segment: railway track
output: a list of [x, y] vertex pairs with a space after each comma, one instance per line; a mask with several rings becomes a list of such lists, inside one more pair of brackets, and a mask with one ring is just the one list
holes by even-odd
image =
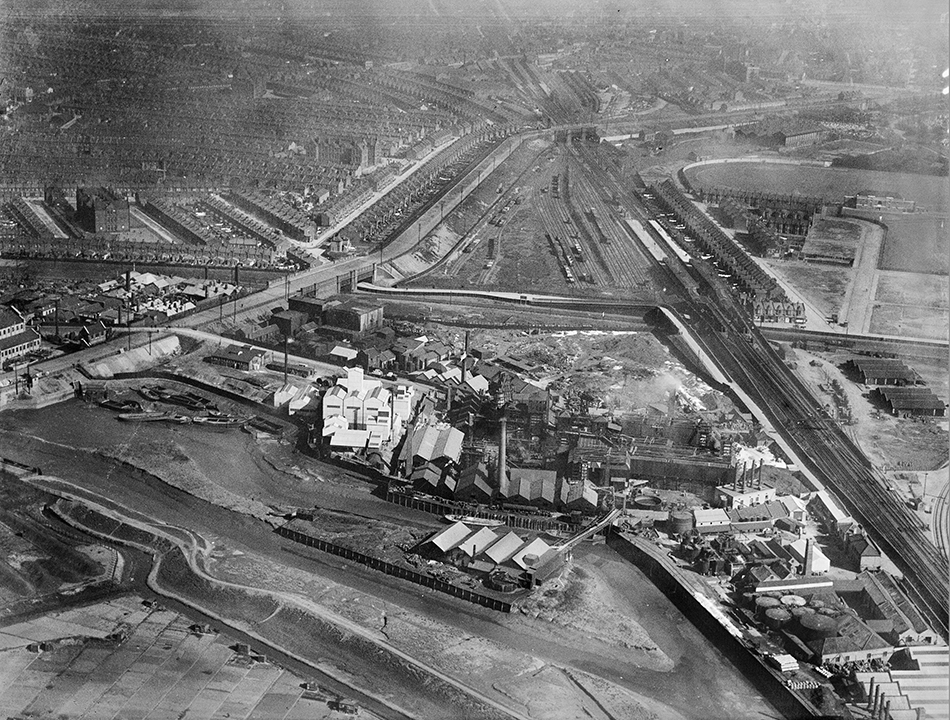
[[[711, 347], [711, 353], [721, 361], [730, 375], [759, 405], [820, 481], [836, 494], [905, 576], [905, 585], [911, 588], [921, 610], [935, 629], [946, 635], [948, 614], [947, 591], [950, 586], [945, 556], [924, 536], [922, 523], [908, 508], [888, 491], [885, 481], [871, 463], [836, 424], [813, 421], [822, 416], [822, 406], [784, 365], [766, 340], [756, 333], [750, 334], [751, 342], [743, 335], [718, 333], [707, 328], [701, 335]], [[733, 324], [735, 319], [724, 317], [718, 321]]]
[[602, 253], [606, 261], [622, 279], [621, 286], [635, 288], [644, 286], [648, 281], [648, 270], [653, 264], [652, 260], [644, 250], [631, 240], [630, 236], [620, 225], [616, 217], [616, 211], [608, 204], [611, 193], [605, 191], [602, 186], [595, 186], [593, 169], [579, 156], [571, 157], [574, 181], [571, 186], [573, 206], [580, 211], [586, 221], [593, 228], [594, 234], [602, 236], [604, 240]]

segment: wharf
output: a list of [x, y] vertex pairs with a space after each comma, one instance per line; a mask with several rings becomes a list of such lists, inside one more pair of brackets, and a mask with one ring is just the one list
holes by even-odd
[[613, 531], [608, 533], [607, 544], [623, 557], [638, 566], [656, 585], [730, 660], [756, 687], [776, 709], [788, 718], [823, 717], [821, 711], [800, 693], [786, 686], [783, 675], [766, 664], [765, 658], [752, 649], [752, 640], [718, 608], [719, 596], [697, 575], [683, 571], [663, 550], [647, 540], [631, 534]]

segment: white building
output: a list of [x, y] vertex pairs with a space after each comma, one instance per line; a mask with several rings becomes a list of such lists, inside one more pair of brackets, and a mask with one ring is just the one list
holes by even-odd
[[[804, 538], [800, 538], [785, 547], [794, 560], [802, 567], [804, 574], [809, 575], [818, 575], [823, 574], [829, 571], [831, 566], [830, 560], [817, 546], [814, 540], [807, 540]], [[811, 543], [810, 558], [807, 552], [809, 541]]]
[[328, 438], [332, 447], [357, 449], [378, 448], [387, 443], [394, 442], [402, 435], [403, 428], [411, 409], [411, 390], [398, 386], [395, 395], [378, 380], [365, 377], [362, 368], [348, 368], [346, 378], [341, 378], [336, 385], [325, 393], [322, 403], [324, 421], [323, 436]]

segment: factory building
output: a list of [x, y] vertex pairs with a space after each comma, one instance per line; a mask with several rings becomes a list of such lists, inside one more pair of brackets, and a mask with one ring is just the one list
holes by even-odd
[[26, 327], [25, 321], [21, 314], [14, 308], [0, 308], [0, 364], [40, 348], [40, 336], [35, 330]]
[[[343, 450], [377, 449], [401, 436], [402, 428], [407, 416], [396, 412], [393, 394], [376, 380], [364, 378], [362, 368], [349, 368], [346, 377], [338, 380], [338, 384], [326, 392], [322, 401], [323, 418], [324, 422], [322, 436], [327, 439], [331, 447]], [[404, 403], [400, 403], [400, 410], [405, 411]]]
[[259, 370], [263, 367], [263, 362], [266, 352], [262, 350], [246, 346], [229, 345], [215, 352], [207, 357], [208, 363], [246, 371]]
[[902, 417], [915, 416], [946, 417], [947, 404], [934, 394], [929, 388], [921, 387], [877, 387], [872, 393], [872, 398], [878, 398], [887, 406], [891, 413]]
[[728, 509], [741, 508], [771, 502], [776, 499], [776, 491], [774, 487], [762, 481], [762, 471], [763, 461], [760, 460], [758, 466], [745, 464], [736, 467], [736, 475], [734, 480], [731, 484], [716, 487], [716, 491], [720, 505]]
[[914, 385], [920, 381], [919, 375], [900, 360], [893, 359], [866, 357], [856, 357], [849, 360], [845, 368], [857, 372], [863, 384], [871, 386], [897, 386]]
[[76, 220], [86, 228], [97, 233], [117, 233], [129, 231], [131, 219], [129, 201], [106, 188], [89, 188], [79, 187], [76, 192]]

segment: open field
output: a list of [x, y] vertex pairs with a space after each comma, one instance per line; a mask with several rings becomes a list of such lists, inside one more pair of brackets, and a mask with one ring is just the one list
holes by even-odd
[[[300, 678], [281, 667], [235, 653], [233, 640], [217, 634], [198, 635], [189, 631], [190, 620], [173, 611], [145, 607], [136, 596], [126, 597], [61, 614], [57, 628], [51, 633], [47, 617], [19, 625], [16, 630], [26, 636], [52, 641], [50, 649], [37, 653], [18, 647], [0, 652], [0, 715], [11, 717], [22, 716], [84, 717], [92, 719], [118, 717], [186, 717], [203, 718], [252, 717], [269, 720], [339, 717], [317, 693], [306, 695]], [[74, 644], [54, 641], [68, 636], [80, 639]]]
[[950, 321], [950, 293], [948, 289], [946, 276], [901, 272], [889, 272], [879, 271], [870, 326], [871, 332], [897, 336], [926, 338], [947, 341]]
[[769, 259], [764, 261], [772, 273], [783, 279], [795, 288], [825, 316], [838, 313], [841, 309], [849, 281], [853, 270], [842, 266], [824, 265], [795, 260], [787, 261]]
[[685, 172], [693, 185], [722, 187], [745, 191], [821, 197], [837, 201], [867, 190], [883, 195], [897, 195], [917, 202], [918, 206], [937, 212], [947, 213], [950, 208], [950, 182], [948, 178], [888, 172], [765, 163], [718, 163], [695, 167]]
[[[950, 228], [947, 215], [915, 214], [892, 214], [883, 215], [883, 222], [888, 226], [879, 265], [880, 270], [888, 270], [941, 275], [946, 276], [950, 268]], [[945, 276], [942, 281], [946, 284]]]

